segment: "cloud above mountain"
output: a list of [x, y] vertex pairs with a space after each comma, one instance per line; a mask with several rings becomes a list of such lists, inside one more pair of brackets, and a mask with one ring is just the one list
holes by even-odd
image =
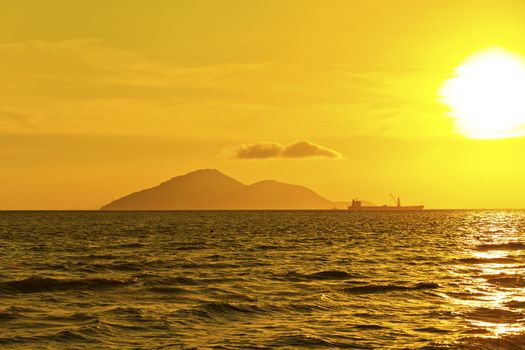
[[285, 145], [274, 142], [260, 142], [248, 145], [241, 145], [228, 152], [231, 159], [259, 159], [282, 158], [340, 158], [341, 154], [338, 152], [329, 148], [305, 140], [301, 140]]

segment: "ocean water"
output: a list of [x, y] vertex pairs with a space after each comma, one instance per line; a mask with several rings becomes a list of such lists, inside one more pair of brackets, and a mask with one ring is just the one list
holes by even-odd
[[449, 211], [393, 212], [297, 211], [257, 212], [0, 212], [0, 349], [287, 349], [322, 348], [379, 349], [525, 349], [525, 211]]

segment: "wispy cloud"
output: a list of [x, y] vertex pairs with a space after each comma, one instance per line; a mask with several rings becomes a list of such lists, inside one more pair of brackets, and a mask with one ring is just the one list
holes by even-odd
[[368, 135], [413, 135], [416, 131], [423, 134], [439, 133], [439, 127], [428, 128], [429, 124], [438, 125], [443, 113], [437, 113], [433, 84], [421, 85], [420, 81], [429, 81], [441, 72], [429, 74], [427, 68], [388, 64], [344, 65], [327, 63], [309, 64], [263, 61], [258, 62], [248, 61], [189, 64], [173, 59], [159, 59], [96, 39], [73, 39], [58, 41], [33, 41], [0, 43], [0, 72], [2, 79], [0, 90], [2, 109], [26, 115], [28, 123], [24, 124], [21, 117], [0, 113], [0, 132], [9, 133], [36, 132], [47, 133], [126, 134], [171, 136], [176, 137], [191, 135], [204, 138], [235, 134], [252, 130], [249, 138], [280, 139], [288, 136], [291, 129], [298, 138], [308, 138], [312, 135], [322, 138]]
[[273, 142], [260, 142], [248, 145], [241, 145], [228, 152], [231, 159], [258, 159], [281, 158], [340, 158], [341, 154], [338, 152], [329, 148], [304, 140], [300, 140], [287, 145], [283, 145]]

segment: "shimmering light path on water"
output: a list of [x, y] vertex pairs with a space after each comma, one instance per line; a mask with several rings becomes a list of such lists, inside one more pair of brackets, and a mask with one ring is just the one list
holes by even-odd
[[320, 348], [397, 349], [411, 348], [510, 349], [524, 348], [525, 279], [522, 274], [525, 263], [525, 211], [436, 211], [412, 212], [288, 212], [1, 212], [0, 218], [0, 348], [24, 349], [30, 347], [77, 349], [221, 348], [230, 349]]

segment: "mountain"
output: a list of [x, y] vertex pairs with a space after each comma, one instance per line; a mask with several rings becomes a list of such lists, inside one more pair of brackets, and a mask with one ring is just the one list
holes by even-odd
[[224, 209], [328, 209], [333, 208], [333, 203], [307, 188], [302, 186], [287, 184], [271, 180], [264, 180], [251, 185], [246, 186], [238, 190], [215, 199], [212, 202], [213, 207]]
[[114, 201], [102, 207], [101, 210], [178, 210], [261, 209], [331, 209], [337, 206], [334, 203], [322, 197], [313, 191], [302, 186], [287, 184], [271, 180], [265, 180], [247, 186], [215, 169], [201, 169], [181, 176], [175, 177], [157, 186], [130, 194]]
[[214, 169], [202, 169], [181, 176], [175, 177], [154, 187], [130, 194], [114, 201], [102, 207], [101, 210], [171, 210], [212, 209], [208, 203], [213, 199], [241, 189], [246, 186], [230, 177], [229, 177]]

